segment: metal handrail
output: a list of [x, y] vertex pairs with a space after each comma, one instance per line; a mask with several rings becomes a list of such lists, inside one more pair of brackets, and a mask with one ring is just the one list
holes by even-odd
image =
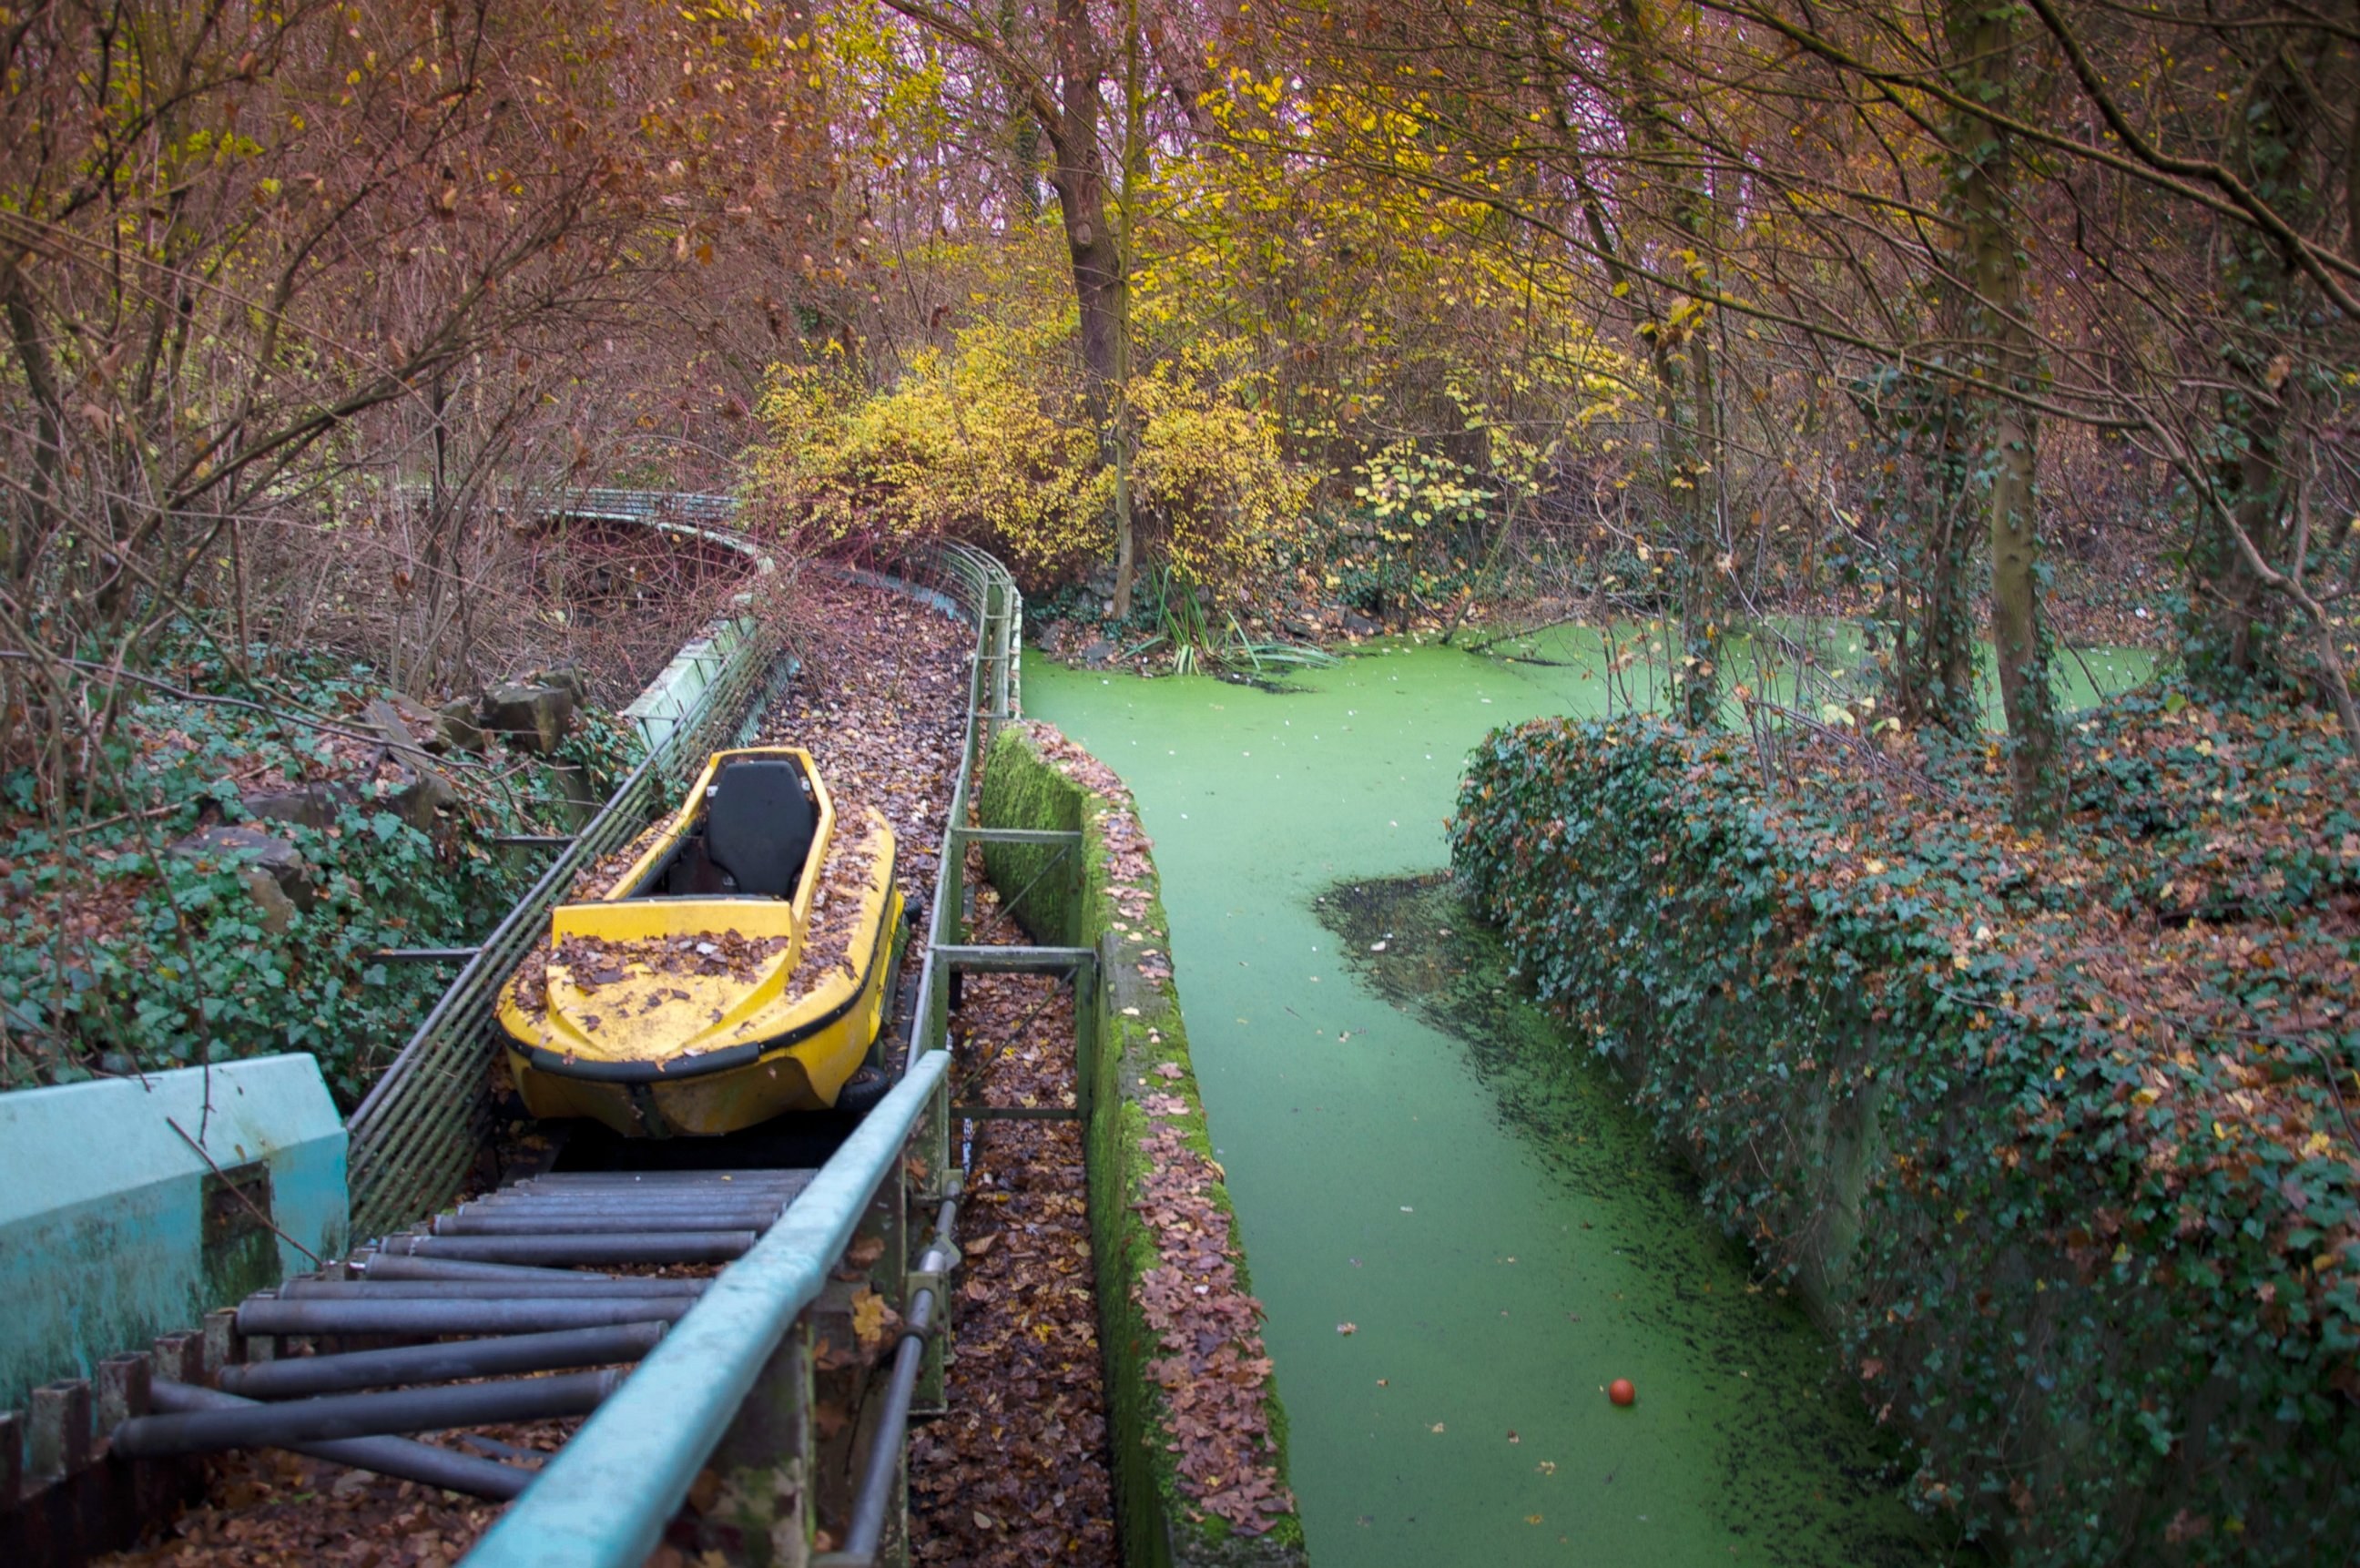
[[[909, 1065], [903, 1078], [830, 1159], [784, 1216], [747, 1255], [727, 1269], [628, 1382], [581, 1429], [467, 1557], [478, 1568], [638, 1568], [649, 1554], [798, 1316], [814, 1302], [869, 1202], [923, 1123], [947, 1128], [947, 990], [938, 950], [956, 940], [958, 873], [946, 830], [912, 1021]], [[974, 773], [1014, 696], [1022, 598], [1007, 570], [989, 555], [963, 545], [943, 543], [896, 561], [900, 583], [948, 595], [977, 624], [965, 737], [946, 826], [965, 823]]]
[[913, 1058], [907, 1072], [753, 1249], [723, 1273], [635, 1372], [558, 1453], [466, 1558], [476, 1568], [639, 1568], [795, 1320], [818, 1297], [832, 1265], [847, 1247], [877, 1185], [946, 1082], [951, 1053], [936, 1049]]

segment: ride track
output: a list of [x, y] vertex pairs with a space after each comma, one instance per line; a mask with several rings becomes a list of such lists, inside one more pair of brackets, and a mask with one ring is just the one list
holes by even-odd
[[[951, 1104], [947, 1021], [958, 976], [970, 972], [1056, 974], [1085, 1002], [1096, 982], [1094, 948], [969, 945], [964, 870], [968, 844], [1016, 840], [1077, 852], [1081, 835], [968, 827], [970, 785], [993, 731], [1018, 709], [1022, 600], [1003, 567], [977, 551], [944, 544], [897, 564], [900, 576], [844, 569], [847, 580], [912, 598], [976, 629], [934, 879], [891, 1047], [903, 1060], [898, 1081], [865, 1117], [779, 1135], [782, 1122], [727, 1139], [608, 1144], [560, 1153], [558, 1165], [451, 1208], [488, 1129], [493, 998], [583, 871], [628, 843], [709, 751], [748, 738], [781, 697], [789, 666], [772, 632], [753, 620], [725, 621], [685, 650], [654, 688], [687, 696], [632, 707], [650, 754], [479, 948], [453, 952], [464, 968], [349, 1124], [353, 1234], [377, 1238], [344, 1258], [208, 1317], [204, 1333], [166, 1336], [154, 1356], [117, 1357], [112, 1453], [135, 1461], [268, 1444], [476, 1497], [516, 1499], [466, 1558], [483, 1567], [639, 1565], [664, 1541], [746, 1561], [799, 1561], [813, 1540], [821, 1568], [906, 1561], [906, 1433], [911, 1411], [941, 1409], [947, 1300], [964, 1175], [953, 1161], [983, 1109]], [[588, 1415], [536, 1472], [526, 1452], [476, 1438], [470, 1455], [404, 1434]], [[827, 1465], [815, 1410], [824, 1393], [852, 1411]], [[870, 1376], [881, 1328], [895, 1343], [882, 1380]], [[650, 498], [628, 498], [641, 518], [662, 512]]]

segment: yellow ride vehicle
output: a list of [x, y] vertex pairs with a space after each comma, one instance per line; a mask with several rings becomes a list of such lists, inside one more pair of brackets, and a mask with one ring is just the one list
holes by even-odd
[[858, 1074], [880, 1029], [898, 962], [902, 905], [893, 879], [895, 838], [880, 813], [846, 823], [803, 749], [765, 746], [713, 754], [681, 808], [620, 872], [595, 882], [552, 911], [550, 942], [533, 951], [501, 992], [497, 1015], [508, 1037], [508, 1063], [525, 1105], [535, 1117], [590, 1117], [628, 1136], [715, 1135], [751, 1126], [785, 1112], [854, 1105], [882, 1089], [875, 1071]]

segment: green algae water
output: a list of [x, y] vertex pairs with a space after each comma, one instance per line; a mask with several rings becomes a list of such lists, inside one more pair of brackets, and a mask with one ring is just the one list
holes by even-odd
[[[1813, 1328], [1702, 1215], [1677, 1165], [1656, 1150], [1610, 1070], [1574, 1053], [1499, 972], [1498, 954], [1453, 914], [1447, 889], [1402, 883], [1446, 864], [1443, 827], [1466, 753], [1489, 728], [1540, 715], [1602, 710], [1598, 640], [1556, 632], [1546, 664], [1503, 664], [1435, 646], [1379, 650], [1306, 675], [1286, 695], [1195, 676], [1155, 680], [1032, 664], [1025, 703], [1122, 773], [1154, 839], [1197, 1073], [1243, 1231], [1289, 1420], [1295, 1483], [1314, 1561], [1324, 1568], [1448, 1564], [1923, 1564], [1954, 1561], [1940, 1529], [1908, 1509], [1894, 1462]], [[1604, 1390], [1618, 1376], [1636, 1385], [1636, 1405], [1615, 1409]]]

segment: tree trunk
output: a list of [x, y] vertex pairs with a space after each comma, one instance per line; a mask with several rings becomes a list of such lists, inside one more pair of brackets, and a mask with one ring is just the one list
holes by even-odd
[[[1055, 21], [1062, 125], [1053, 136], [1056, 155], [1050, 175], [1066, 236], [1077, 308], [1088, 417], [1098, 434], [1101, 461], [1113, 465], [1122, 434], [1116, 427], [1114, 391], [1120, 381], [1126, 280], [1121, 241], [1108, 220], [1105, 169], [1098, 136], [1104, 62], [1084, 0], [1058, 0]], [[1130, 614], [1131, 577], [1119, 565], [1115, 612], [1120, 616]], [[1118, 540], [1118, 563], [1131, 554], [1128, 537]]]
[[15, 261], [0, 261], [0, 300], [27, 391], [35, 406], [34, 473], [26, 492], [24, 510], [9, 531], [5, 568], [6, 581], [16, 587], [27, 586], [50, 534], [58, 493], [58, 472], [63, 447], [62, 412], [55, 378], [40, 329], [28, 301], [27, 284]]
[[[1932, 725], [1970, 741], [1981, 733], [1982, 720], [1974, 683], [1973, 565], [1980, 537], [1972, 510], [1979, 492], [1971, 472], [1974, 457], [1956, 367], [1944, 363], [1922, 368], [1906, 362], [1878, 376], [1874, 395], [1862, 402], [1879, 453], [1892, 474], [1897, 539], [1893, 556], [1901, 579], [1892, 696], [1895, 712], [1908, 726]], [[1967, 336], [1966, 303], [1957, 289], [1946, 289], [1939, 312], [1940, 334], [1955, 342]]]
[[[2049, 666], [2049, 641], [2040, 594], [2035, 482], [2038, 424], [2018, 396], [2033, 389], [2039, 370], [2014, 209], [2016, 151], [2010, 133], [1979, 115], [1961, 114], [1953, 122], [1954, 198], [1959, 246], [1956, 269], [1972, 293], [1966, 302], [1967, 350], [1978, 381], [1979, 459], [1992, 561], [1991, 624], [1998, 677], [2010, 740], [2015, 820], [2020, 828], [2046, 827], [2061, 818], [2065, 795], [2060, 732]], [[1958, 80], [1969, 96], [2004, 115], [2013, 113], [2016, 49], [2014, 11], [1989, 8], [1983, 0], [1950, 0], [1946, 21]]]
[[[2185, 630], [2189, 667], [2195, 676], [2223, 687], [2285, 679], [2288, 639], [2283, 600], [2253, 571], [2234, 534], [2242, 534], [2272, 570], [2286, 569], [2289, 543], [2288, 425], [2283, 386], [2305, 356], [2301, 338], [2305, 313], [2301, 278], [2275, 243], [2242, 226], [2224, 235], [2222, 285], [2251, 334], [2234, 338], [2223, 354], [2233, 388], [2222, 395], [2221, 425], [2230, 436], [2213, 468], [2224, 507], [2201, 513], [2190, 558], [2189, 608]], [[2298, 224], [2308, 225], [2318, 202], [2300, 181], [2314, 116], [2313, 103], [2278, 56], [2265, 63], [2243, 102], [2234, 105], [2231, 161], [2241, 176]]]
[[[1649, 307], [1641, 332], [1647, 341], [1657, 403], [1660, 454], [1674, 542], [1682, 657], [1670, 670], [1676, 708], [1689, 724], [1701, 728], [1718, 721], [1721, 652], [1726, 630], [1728, 584], [1712, 488], [1721, 469], [1721, 422], [1709, 340], [1713, 247], [1718, 232], [1715, 203], [1700, 172], [1681, 153], [1679, 126], [1662, 77], [1666, 41], [1639, 0], [1619, 0], [1612, 14], [1615, 64], [1628, 96], [1627, 121], [1642, 179], [1655, 181], [1666, 192], [1660, 211], [1684, 257], [1666, 258], [1703, 286], [1696, 291], [1668, 291], [1670, 311]], [[1643, 187], [1633, 193], [1637, 213], [1648, 208]]]

